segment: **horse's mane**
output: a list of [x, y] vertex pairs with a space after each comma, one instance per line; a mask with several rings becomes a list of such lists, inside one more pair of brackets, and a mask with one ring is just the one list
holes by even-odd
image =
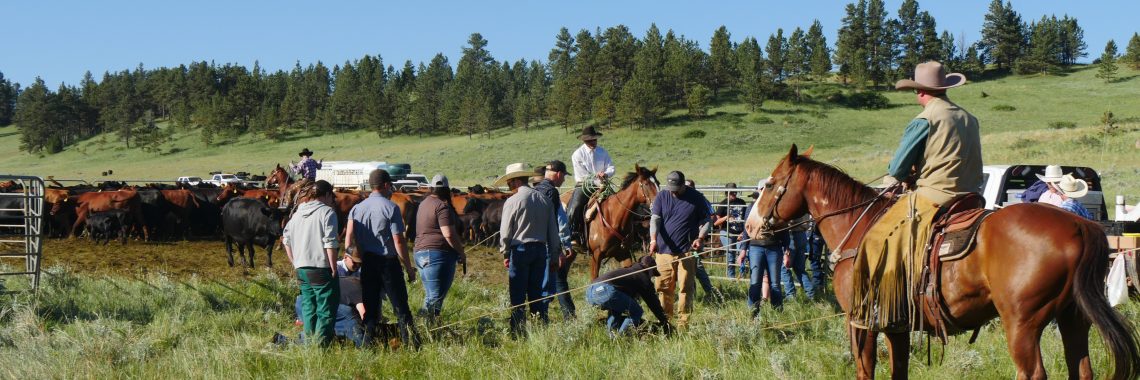
[[647, 168], [643, 167], [638, 167], [638, 171], [634, 172], [628, 172], [625, 176], [622, 182], [621, 189], [625, 189], [641, 177], [654, 178], [654, 173]]
[[858, 203], [874, 196], [876, 191], [856, 180], [840, 169], [825, 163], [812, 160], [806, 157], [800, 157], [801, 161], [797, 163], [808, 176], [809, 180], [819, 188], [827, 189], [832, 202], [837, 205], [850, 205]]

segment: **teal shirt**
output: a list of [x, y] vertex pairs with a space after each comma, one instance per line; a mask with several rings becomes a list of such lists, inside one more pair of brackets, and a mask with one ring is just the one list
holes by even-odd
[[923, 156], [930, 125], [928, 120], [920, 118], [916, 118], [909, 124], [905, 130], [899, 146], [888, 166], [888, 174], [901, 181], [911, 176], [911, 167]]

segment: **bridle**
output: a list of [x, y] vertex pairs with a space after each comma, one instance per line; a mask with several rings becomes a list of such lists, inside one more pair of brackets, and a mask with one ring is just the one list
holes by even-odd
[[[769, 226], [773, 225], [777, 222], [777, 218], [782, 221], [786, 220], [778, 215], [778, 206], [780, 201], [787, 191], [787, 185], [796, 172], [796, 166], [799, 164], [793, 163], [789, 169], [790, 173], [781, 186], [776, 189], [775, 199], [771, 208], [766, 216], [764, 216], [761, 227], [761, 232], [774, 233], [789, 230], [804, 224], [811, 223], [812, 219], [807, 219], [775, 230], [768, 230]], [[814, 218], [814, 228], [818, 228], [821, 222], [825, 219], [834, 216], [843, 214], [865, 206], [869, 209], [871, 205], [877, 201], [888, 191], [895, 186], [889, 186], [867, 200]], [[858, 219], [852, 226], [848, 234], [844, 239], [845, 242], [859, 222]], [[862, 219], [862, 214], [859, 219]]]

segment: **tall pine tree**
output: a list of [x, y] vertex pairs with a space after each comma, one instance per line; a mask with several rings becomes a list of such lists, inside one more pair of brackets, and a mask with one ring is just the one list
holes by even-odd
[[1131, 68], [1140, 70], [1140, 33], [1134, 33], [1127, 46], [1126, 51], [1122, 59], [1122, 61], [1128, 64]]
[[731, 37], [726, 27], [721, 25], [714, 33], [710, 43], [709, 60], [709, 75], [708, 82], [713, 94], [714, 99], [718, 96], [720, 91], [731, 84], [736, 76], [734, 70], [736, 66], [733, 61], [734, 53], [734, 49], [731, 41]]
[[1106, 45], [1103, 53], [1099, 59], [1097, 77], [1104, 80], [1106, 84], [1115, 81], [1118, 69], [1116, 62], [1117, 60], [1118, 48], [1114, 41], [1110, 39]]

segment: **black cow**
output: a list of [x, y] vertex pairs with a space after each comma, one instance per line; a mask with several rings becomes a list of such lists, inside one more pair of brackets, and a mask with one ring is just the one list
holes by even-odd
[[104, 245], [108, 244], [111, 239], [118, 238], [124, 246], [127, 241], [127, 231], [130, 224], [126, 222], [128, 216], [126, 210], [115, 209], [102, 212], [95, 212], [88, 216], [85, 227], [89, 237], [97, 244], [102, 240]]
[[[503, 224], [503, 207], [506, 203], [506, 200], [486, 200], [487, 204], [482, 211], [482, 222], [483, 234], [489, 236], [498, 232], [499, 224]], [[492, 239], [488, 244], [494, 246], [498, 245], [497, 240]]]
[[172, 233], [170, 226], [165, 223], [166, 216], [169, 212], [169, 206], [160, 191], [160, 190], [152, 188], [139, 188], [138, 191], [140, 201], [140, 205], [144, 220], [145, 225], [150, 229], [152, 237], [157, 237]]
[[[243, 265], [253, 268], [254, 245], [263, 246], [267, 253], [267, 266], [272, 267], [272, 252], [273, 246], [282, 233], [281, 228], [282, 215], [280, 211], [271, 208], [265, 203], [257, 199], [243, 198], [233, 198], [222, 208], [222, 228], [228, 256], [228, 262], [231, 268], [234, 264], [232, 244], [236, 242], [238, 246], [239, 254]], [[248, 262], [245, 258], [248, 250]]]

